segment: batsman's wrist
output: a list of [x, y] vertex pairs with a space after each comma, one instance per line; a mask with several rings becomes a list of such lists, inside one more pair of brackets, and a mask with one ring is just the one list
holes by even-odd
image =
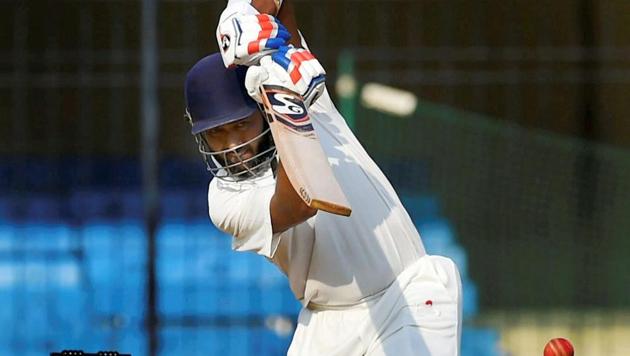
[[268, 15], [277, 16], [284, 0], [239, 0], [241, 1], [247, 1], [255, 8], [261, 13], [270, 14]]

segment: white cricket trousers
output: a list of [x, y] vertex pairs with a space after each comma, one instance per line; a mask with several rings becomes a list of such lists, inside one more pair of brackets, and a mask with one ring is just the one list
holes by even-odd
[[461, 279], [457, 268], [453, 261], [445, 257], [426, 255], [403, 271], [380, 298], [344, 309], [324, 310], [311, 310], [303, 308], [298, 318], [298, 325], [288, 352], [288, 356], [378, 356], [385, 355], [392, 356], [459, 355], [461, 332]]

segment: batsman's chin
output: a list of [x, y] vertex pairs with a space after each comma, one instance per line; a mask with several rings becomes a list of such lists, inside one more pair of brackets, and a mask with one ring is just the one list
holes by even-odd
[[231, 152], [226, 155], [226, 159], [229, 167], [237, 167], [241, 165], [247, 165], [254, 155], [251, 150], [245, 150], [238, 152]]
[[262, 167], [259, 165], [251, 163], [241, 163], [243, 164], [235, 165], [227, 169], [230, 175], [239, 178], [236, 180], [242, 180], [253, 177], [257, 176]]

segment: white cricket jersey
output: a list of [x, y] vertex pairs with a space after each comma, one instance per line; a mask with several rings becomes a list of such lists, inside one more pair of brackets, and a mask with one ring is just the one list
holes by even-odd
[[384, 291], [404, 269], [426, 254], [420, 236], [390, 183], [353, 134], [325, 92], [309, 110], [313, 124], [334, 173], [348, 199], [352, 209], [351, 217], [343, 217], [320, 211], [312, 218], [280, 234], [272, 234], [269, 204], [275, 190], [275, 180], [270, 170], [262, 177], [241, 182], [227, 182], [216, 178], [210, 183], [208, 196], [210, 217], [218, 228], [233, 236], [233, 248], [238, 251], [253, 251], [269, 258], [288, 276], [293, 294], [305, 305], [310, 302], [326, 306], [340, 306], [354, 304]]

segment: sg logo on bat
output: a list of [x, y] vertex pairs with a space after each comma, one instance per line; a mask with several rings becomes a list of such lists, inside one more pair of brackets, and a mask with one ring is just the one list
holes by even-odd
[[277, 121], [294, 131], [303, 135], [308, 134], [314, 131], [312, 124], [308, 115], [308, 112], [301, 97], [296, 93], [290, 90], [280, 86], [270, 86], [264, 86], [264, 93], [267, 98], [272, 110], [276, 115]]

